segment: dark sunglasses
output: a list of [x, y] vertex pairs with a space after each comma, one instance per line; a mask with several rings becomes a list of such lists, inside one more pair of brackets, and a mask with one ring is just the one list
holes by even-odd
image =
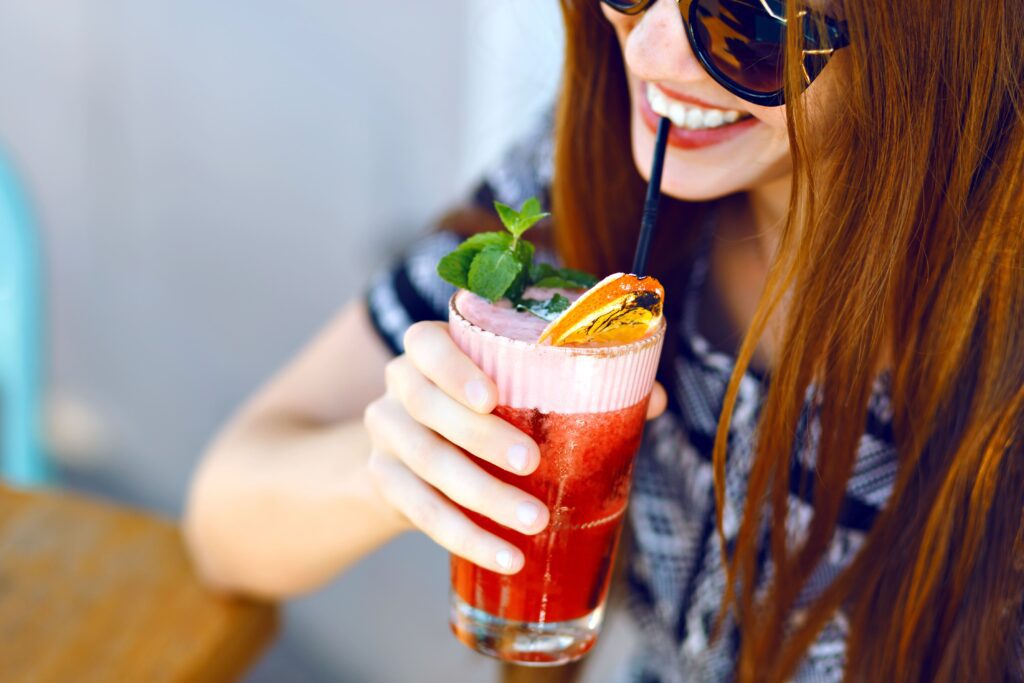
[[[784, 84], [786, 31], [785, 0], [677, 0], [692, 50], [710, 76], [730, 92], [751, 103], [764, 106], [777, 106], [785, 103]], [[845, 24], [829, 16], [808, 17], [809, 12], [801, 11], [804, 35], [803, 66], [805, 86], [810, 84], [824, 68], [834, 51], [850, 44]], [[612, 9], [630, 15], [642, 13], [657, 0], [601, 0]]]

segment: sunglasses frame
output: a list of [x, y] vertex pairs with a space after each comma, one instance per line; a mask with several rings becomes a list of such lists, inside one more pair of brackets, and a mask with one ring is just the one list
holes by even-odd
[[[715, 65], [709, 49], [704, 47], [696, 34], [696, 15], [701, 0], [690, 0], [689, 8], [684, 23], [690, 47], [706, 72], [725, 89], [752, 104], [769, 107], [785, 105], [785, 88], [770, 92], [755, 91], [732, 80]], [[803, 70], [806, 88], [814, 80], [835, 51], [849, 45], [849, 38], [845, 23], [828, 16], [822, 17], [828, 40], [828, 48], [811, 48], [803, 50], [804, 59]], [[657, 0], [643, 0], [636, 2], [609, 0], [600, 0], [606, 5], [617, 12], [628, 15], [639, 15], [651, 7]], [[765, 0], [760, 0], [766, 15], [780, 23], [784, 28], [787, 24], [786, 19], [772, 12]], [[818, 37], [815, 33], [815, 24], [809, 21], [804, 33], [808, 44], [814, 44]], [[807, 58], [816, 59], [817, 64], [808, 70]], [[809, 13], [805, 9], [800, 16]], [[681, 4], [682, 0], [676, 0], [677, 4]]]

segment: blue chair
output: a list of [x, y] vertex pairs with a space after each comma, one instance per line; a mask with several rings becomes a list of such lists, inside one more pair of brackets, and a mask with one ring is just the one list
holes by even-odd
[[48, 483], [52, 474], [41, 447], [40, 391], [41, 381], [41, 324], [40, 259], [35, 228], [30, 210], [12, 168], [0, 152], [0, 475], [10, 483], [19, 486], [36, 486]]

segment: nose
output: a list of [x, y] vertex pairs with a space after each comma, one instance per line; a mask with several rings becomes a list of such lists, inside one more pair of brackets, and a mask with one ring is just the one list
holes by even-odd
[[637, 18], [629, 33], [624, 52], [625, 63], [633, 74], [646, 81], [664, 81], [682, 84], [707, 79], [707, 75], [694, 55], [689, 43], [677, 0], [657, 0], [648, 10]]

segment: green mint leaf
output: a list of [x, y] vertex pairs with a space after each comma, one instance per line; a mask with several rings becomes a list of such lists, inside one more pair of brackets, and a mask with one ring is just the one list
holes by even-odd
[[531, 313], [551, 323], [554, 320], [570, 306], [570, 301], [565, 297], [556, 293], [548, 300], [522, 299], [516, 306], [517, 310]]
[[538, 263], [530, 265], [530, 277], [533, 285], [541, 287], [556, 287], [574, 289], [579, 288], [589, 288], [596, 284], [598, 279], [587, 273], [567, 268], [558, 268], [546, 263]]
[[527, 274], [532, 263], [535, 251], [534, 245], [530, 242], [526, 240], [519, 240], [516, 244], [514, 253], [518, 261], [519, 260]]
[[503, 297], [521, 273], [523, 266], [512, 251], [495, 245], [490, 245], [481, 250], [473, 260], [468, 273], [468, 289], [480, 296], [493, 302]]
[[[596, 283], [597, 279], [581, 271], [534, 263], [535, 249], [533, 244], [520, 237], [540, 220], [550, 215], [544, 212], [538, 199], [532, 198], [524, 202], [518, 211], [497, 201], [493, 203], [506, 231], [478, 233], [468, 238], [457, 248], [438, 261], [437, 272], [441, 278], [457, 287], [471, 291], [493, 302], [503, 297], [519, 305], [523, 294], [530, 285], [571, 289], [587, 288]], [[558, 313], [568, 306], [568, 299], [557, 296], [540, 305], [531, 304], [524, 310], [541, 309], [548, 315]]]
[[503, 224], [510, 233], [514, 234], [513, 227], [518, 224], [519, 217], [519, 213], [510, 207], [500, 202], [495, 201], [494, 206]]
[[473, 235], [461, 243], [456, 249], [440, 259], [437, 268], [437, 272], [441, 278], [459, 288], [469, 289], [468, 280], [469, 271], [473, 260], [483, 249], [489, 246], [495, 246], [506, 249], [510, 247], [514, 238], [508, 232], [485, 232]]
[[459, 245], [458, 249], [471, 249], [477, 252], [488, 246], [497, 246], [507, 248], [511, 246], [513, 239], [512, 235], [507, 232], [484, 232], [475, 234], [466, 239]]
[[472, 262], [480, 251], [473, 249], [467, 249], [460, 247], [441, 258], [437, 266], [437, 273], [442, 279], [458, 288], [464, 289], [468, 288], [468, 276]]
[[519, 221], [512, 232], [518, 238], [535, 224], [544, 218], [551, 215], [548, 213], [539, 213], [535, 215], [525, 216], [521, 216]]
[[514, 304], [519, 302], [524, 292], [529, 285], [526, 271], [520, 271], [516, 278], [505, 292], [504, 296]]
[[525, 201], [519, 212], [498, 201], [494, 202], [495, 208], [507, 230], [517, 239], [537, 222], [551, 214], [542, 212], [539, 201], [535, 198]]
[[548, 276], [534, 283], [532, 286], [544, 288], [582, 289], [585, 287], [580, 283], [557, 276]]
[[549, 263], [535, 263], [530, 265], [530, 278], [532, 282], [536, 283], [548, 277], [552, 277], [557, 275], [557, 269]]
[[532, 197], [525, 201], [519, 212], [521, 218], [527, 219], [541, 216], [547, 214], [543, 214], [539, 200], [535, 197]]
[[532, 262], [535, 249], [533, 244], [526, 240], [519, 240], [516, 245], [513, 253], [517, 261], [521, 264], [522, 268], [504, 296], [513, 302], [517, 302], [525, 290], [531, 283], [529, 272]]
[[548, 309], [557, 313], [561, 313], [568, 309], [571, 304], [570, 300], [560, 294], [555, 293], [548, 302]]
[[596, 285], [599, 279], [588, 273], [581, 271], [568, 268], [559, 268], [557, 271], [557, 277], [574, 282], [579, 286], [585, 288], [589, 288]]

